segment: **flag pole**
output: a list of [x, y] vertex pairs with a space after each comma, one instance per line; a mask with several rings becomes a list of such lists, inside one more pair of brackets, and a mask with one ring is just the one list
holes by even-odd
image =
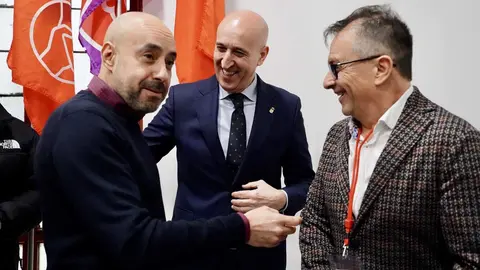
[[143, 0], [130, 0], [130, 6], [129, 11], [143, 11]]
[[117, 17], [121, 15], [122, 8], [122, 4], [123, 0], [117, 0], [117, 6], [116, 4], [117, 10]]

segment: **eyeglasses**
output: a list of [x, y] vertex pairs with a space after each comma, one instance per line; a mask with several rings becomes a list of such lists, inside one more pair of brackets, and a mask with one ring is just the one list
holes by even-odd
[[[379, 57], [383, 55], [384, 54], [379, 54], [381, 55], [376, 55], [364, 58], [348, 61], [337, 63], [330, 63], [329, 66], [330, 70], [336, 79], [338, 79], [338, 68], [343, 65], [357, 62], [366, 61], [374, 59]], [[393, 64], [394, 67], [397, 65]]]

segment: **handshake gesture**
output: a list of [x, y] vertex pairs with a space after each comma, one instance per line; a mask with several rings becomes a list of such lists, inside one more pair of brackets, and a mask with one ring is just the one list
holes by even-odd
[[287, 238], [288, 235], [295, 233], [296, 229], [296, 226], [300, 225], [302, 218], [295, 216], [288, 216], [280, 214], [278, 211], [266, 206], [261, 206], [245, 213], [245, 215], [249, 222], [250, 226], [250, 237], [248, 240], [248, 244], [255, 247], [275, 247]]

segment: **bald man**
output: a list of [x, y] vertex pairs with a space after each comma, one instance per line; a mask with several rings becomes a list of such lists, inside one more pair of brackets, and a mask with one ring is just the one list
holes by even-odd
[[223, 216], [201, 221], [184, 221], [166, 222], [157, 168], [137, 123], [147, 113], [155, 111], [166, 96], [175, 59], [175, 44], [171, 33], [157, 17], [143, 13], [126, 13], [110, 24], [102, 50], [102, 63], [98, 77], [94, 77], [86, 90], [80, 92], [51, 115], [38, 146], [35, 162], [35, 169], [38, 174], [44, 220], [45, 245], [49, 270], [168, 269], [190, 269], [183, 266], [190, 258], [220, 248], [226, 249], [245, 245], [271, 247], [277, 245], [300, 224], [300, 218], [281, 215], [276, 210], [266, 207], [250, 211], [244, 214], [226, 212]]
[[[268, 54], [268, 26], [262, 17], [251, 11], [237, 11], [227, 15], [218, 28], [214, 56], [215, 76], [193, 83], [176, 85], [171, 88], [166, 103], [145, 130], [144, 135], [157, 162], [176, 146], [178, 166], [178, 188], [173, 216], [173, 220], [189, 221], [234, 213], [243, 213], [261, 206], [268, 206], [289, 215], [294, 215], [303, 207], [308, 189], [314, 175], [306, 137], [299, 98], [285, 90], [266, 83], [256, 73], [256, 68], [262, 65]], [[245, 269], [277, 270], [286, 268], [286, 246], [284, 242], [272, 249], [255, 248], [247, 245], [236, 248], [224, 248], [218, 245], [218, 250], [191, 260], [190, 269], [226, 270]], [[282, 187], [281, 175], [282, 169], [286, 185]]]

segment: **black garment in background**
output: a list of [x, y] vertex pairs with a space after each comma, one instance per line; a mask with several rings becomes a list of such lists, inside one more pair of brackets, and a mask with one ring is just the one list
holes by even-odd
[[[9, 114], [0, 103], [0, 218], [1, 225], [0, 234], [0, 270], [18, 270], [19, 250], [18, 238], [24, 233], [30, 230], [40, 223], [41, 219], [39, 192], [35, 190], [35, 183], [33, 177], [33, 158], [36, 145], [39, 138], [38, 134], [28, 125], [20, 120], [15, 118]], [[5, 145], [14, 141], [18, 142], [19, 147], [9, 147]]]

